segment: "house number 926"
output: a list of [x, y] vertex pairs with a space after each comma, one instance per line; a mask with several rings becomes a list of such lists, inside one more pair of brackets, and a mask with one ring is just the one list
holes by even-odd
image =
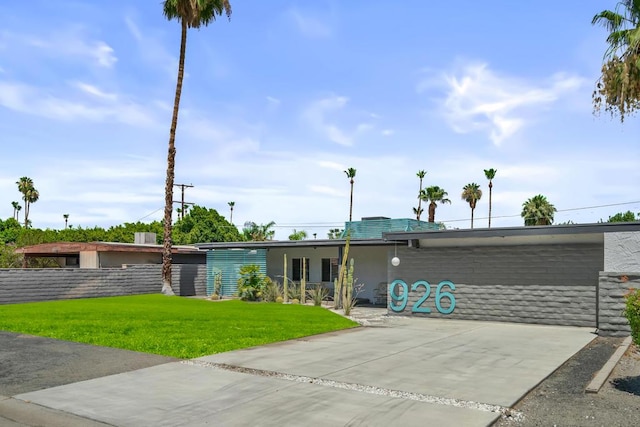
[[[454, 311], [456, 301], [453, 293], [442, 289], [446, 287], [452, 291], [456, 290], [453, 281], [444, 280], [437, 285], [434, 298], [437, 311], [443, 314], [449, 314]], [[395, 312], [401, 312], [405, 310], [407, 306], [409, 298], [409, 288], [406, 282], [397, 278], [389, 286], [389, 292], [391, 300], [390, 305], [390, 309]], [[421, 280], [414, 282], [411, 286], [411, 292], [425, 292], [413, 305], [411, 309], [411, 313], [430, 313], [431, 309], [422, 305], [430, 298], [431, 290], [431, 285], [426, 280]], [[445, 309], [442, 304], [443, 299], [448, 300], [449, 304]]]

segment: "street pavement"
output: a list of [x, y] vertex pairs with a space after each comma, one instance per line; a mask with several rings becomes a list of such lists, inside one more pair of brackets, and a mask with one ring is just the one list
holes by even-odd
[[29, 414], [29, 407], [51, 412], [51, 420], [63, 415], [86, 420], [88, 425], [137, 426], [344, 426], [432, 425], [445, 426], [489, 426], [505, 411], [595, 337], [592, 329], [504, 323], [397, 317], [391, 316], [370, 326], [182, 361], [159, 359], [148, 362], [150, 366], [62, 385], [7, 395], [0, 384], [0, 395], [12, 396], [0, 400], [0, 422], [4, 408], [11, 407], [16, 426], [35, 425], [15, 414]]

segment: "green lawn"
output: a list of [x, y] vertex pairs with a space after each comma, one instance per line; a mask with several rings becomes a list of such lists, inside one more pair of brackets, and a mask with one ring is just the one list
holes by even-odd
[[217, 302], [159, 295], [139, 295], [134, 296], [69, 300], [9, 305], [0, 305], [0, 330], [29, 334], [103, 346], [113, 347], [182, 358], [190, 358], [354, 327], [358, 324], [320, 307], [269, 303], [248, 303], [240, 301], [225, 301]]

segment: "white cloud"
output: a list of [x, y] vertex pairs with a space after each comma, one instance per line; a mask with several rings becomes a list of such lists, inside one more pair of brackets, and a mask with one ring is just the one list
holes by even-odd
[[344, 146], [352, 146], [356, 137], [374, 128], [370, 123], [363, 122], [356, 124], [353, 130], [345, 130], [333, 121], [337, 120], [331, 117], [338, 114], [342, 119], [346, 114], [346, 107], [349, 101], [348, 97], [332, 95], [328, 97], [320, 99], [311, 103], [309, 107], [304, 111], [303, 116], [304, 120], [312, 126], [314, 130], [322, 134], [331, 141]]
[[[512, 136], [530, 122], [540, 109], [554, 103], [567, 94], [575, 91], [585, 83], [583, 78], [560, 73], [554, 75], [542, 82], [531, 82], [511, 76], [501, 75], [490, 69], [487, 64], [468, 64], [457, 73], [444, 73], [439, 80], [446, 92], [445, 97], [442, 101], [445, 118], [454, 131], [461, 133], [477, 131], [486, 132], [495, 145], [499, 145]], [[419, 91], [430, 90], [434, 85], [434, 80], [430, 78], [421, 82], [418, 86]]]
[[78, 88], [82, 91], [86, 93], [97, 97], [109, 100], [116, 100], [117, 95], [111, 93], [107, 93], [103, 91], [96, 86], [81, 82], [74, 82], [73, 85]]
[[390, 136], [394, 134], [395, 133], [394, 130], [390, 129], [385, 129], [381, 131], [381, 134], [384, 136]]
[[293, 8], [288, 11], [287, 15], [292, 21], [298, 30], [305, 36], [311, 38], [326, 38], [332, 36], [332, 30], [330, 26], [316, 17], [312, 17], [308, 13], [304, 13], [297, 9]]

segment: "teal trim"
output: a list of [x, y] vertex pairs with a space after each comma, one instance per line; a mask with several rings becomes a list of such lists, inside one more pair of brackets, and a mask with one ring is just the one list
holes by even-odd
[[217, 273], [222, 274], [222, 283], [221, 296], [225, 296], [229, 297], [237, 294], [237, 282], [239, 278], [239, 271], [242, 266], [254, 264], [259, 266], [260, 272], [266, 275], [266, 255], [267, 251], [264, 249], [227, 249], [211, 250], [207, 251], [207, 282], [206, 289], [208, 297], [212, 294], [214, 289], [214, 278]]

